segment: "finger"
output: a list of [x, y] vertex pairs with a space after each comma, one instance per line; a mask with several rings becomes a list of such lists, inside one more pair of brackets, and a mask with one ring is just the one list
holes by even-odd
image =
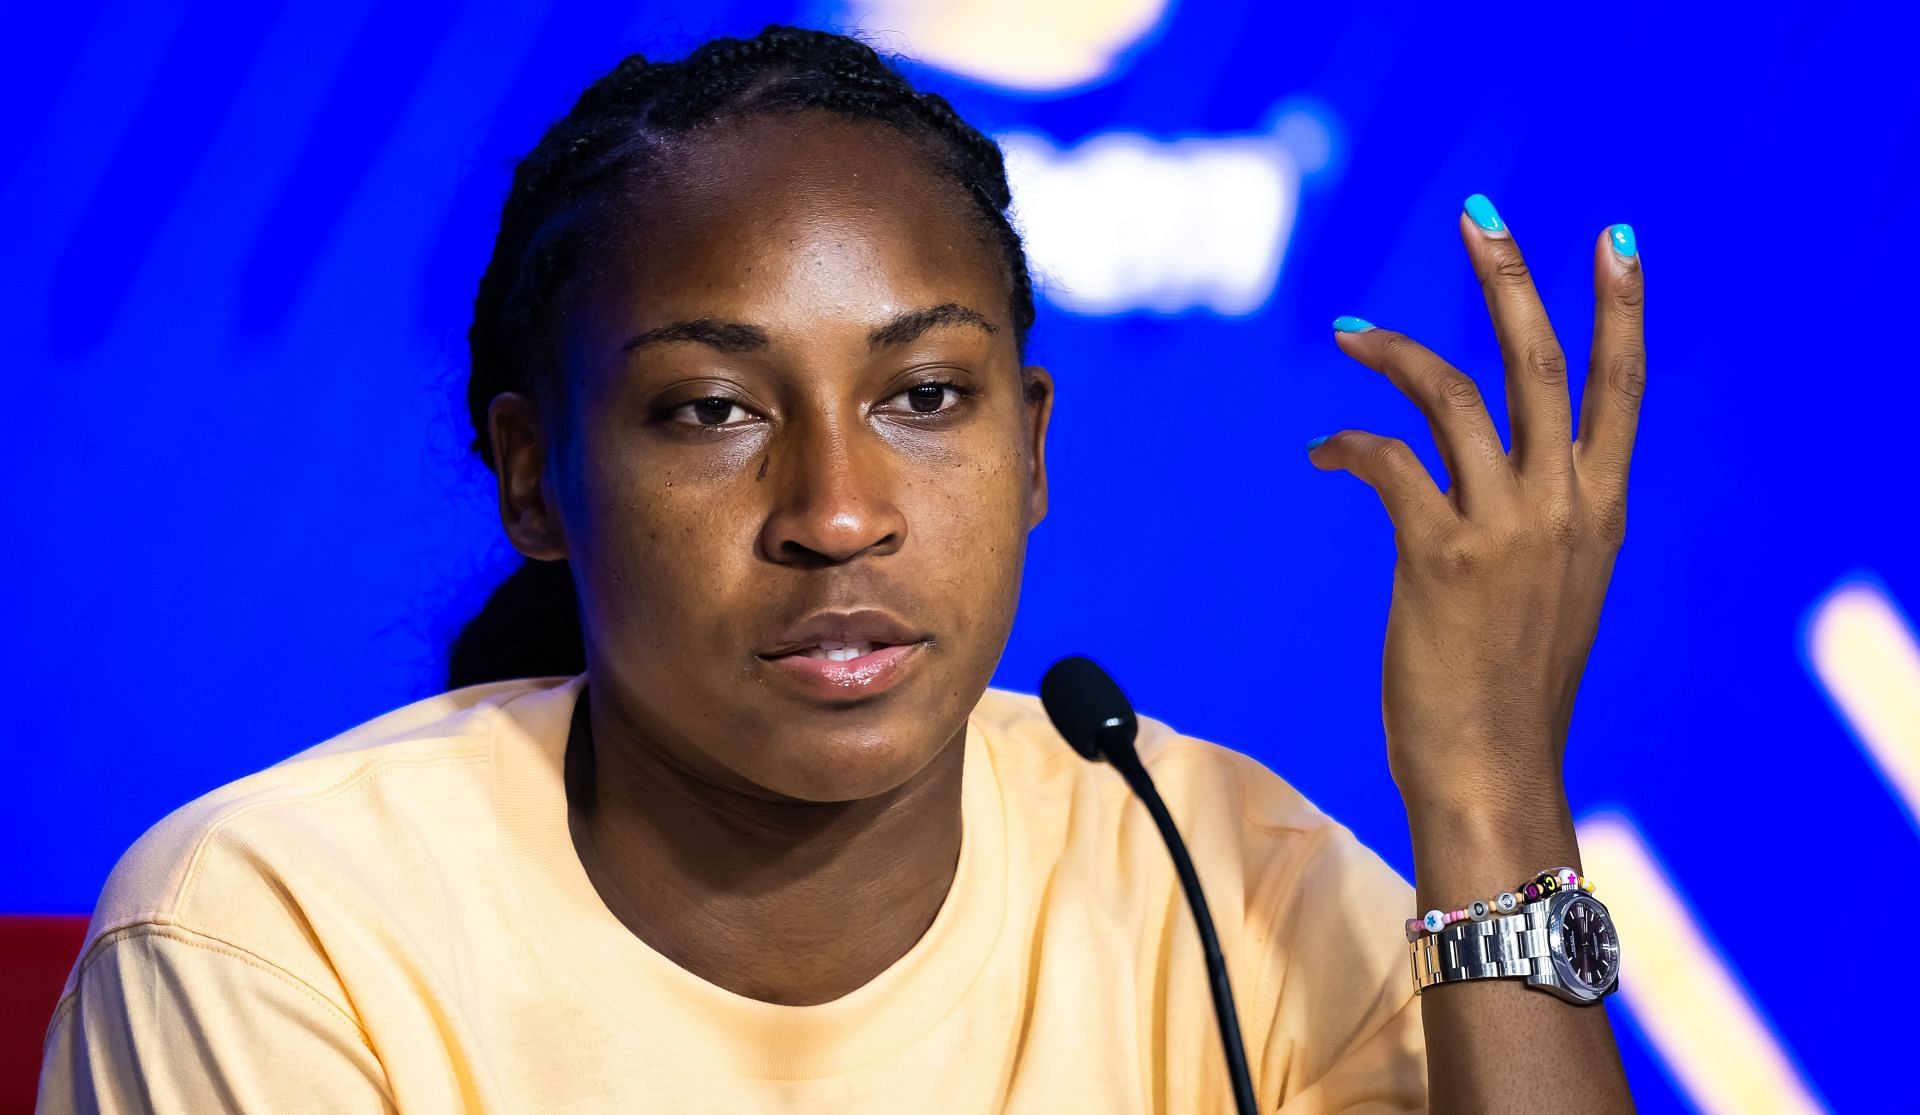
[[1418, 537], [1428, 537], [1432, 531], [1458, 523], [1458, 517], [1423, 465], [1405, 442], [1357, 430], [1345, 430], [1308, 443], [1309, 460], [1323, 471], [1346, 470], [1373, 487], [1399, 531]]
[[1336, 344], [1359, 363], [1380, 372], [1418, 405], [1427, 418], [1451, 482], [1449, 494], [1460, 514], [1472, 519], [1475, 507], [1503, 492], [1513, 481], [1511, 464], [1476, 383], [1426, 347], [1397, 332], [1380, 329], [1358, 318], [1342, 317], [1335, 320]]
[[1624, 501], [1630, 457], [1635, 440], [1645, 382], [1645, 360], [1643, 310], [1643, 273], [1632, 228], [1622, 223], [1603, 231], [1596, 246], [1594, 273], [1595, 297], [1594, 330], [1589, 373], [1581, 407], [1579, 439], [1575, 447], [1576, 464], [1584, 484], [1591, 484], [1596, 495]]
[[1461, 232], [1483, 291], [1505, 363], [1514, 466], [1520, 476], [1564, 480], [1571, 477], [1571, 410], [1566, 361], [1537, 292], [1528, 267], [1509, 230], [1484, 195], [1470, 196], [1459, 218]]

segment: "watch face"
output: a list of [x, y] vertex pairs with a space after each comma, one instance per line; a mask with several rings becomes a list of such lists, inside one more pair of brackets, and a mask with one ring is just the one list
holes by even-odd
[[1552, 948], [1558, 968], [1593, 992], [1603, 992], [1615, 981], [1619, 966], [1619, 944], [1608, 913], [1597, 900], [1585, 895], [1576, 895], [1559, 910], [1552, 923]]

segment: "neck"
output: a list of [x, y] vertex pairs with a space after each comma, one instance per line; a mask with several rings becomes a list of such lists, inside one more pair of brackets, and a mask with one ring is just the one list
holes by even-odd
[[864, 985], [910, 950], [931, 925], [951, 887], [960, 849], [964, 728], [921, 772], [889, 792], [859, 801], [822, 803], [751, 796], [701, 777], [590, 700], [583, 687], [565, 755], [570, 832], [586, 873], [610, 911], [650, 947], [699, 977], [748, 998], [786, 1005], [811, 1005], [832, 1001]]

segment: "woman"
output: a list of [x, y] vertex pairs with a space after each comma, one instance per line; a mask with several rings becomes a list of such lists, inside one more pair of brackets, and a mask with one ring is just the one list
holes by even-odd
[[[1194, 929], [1155, 829], [1113, 771], [1078, 760], [1030, 698], [986, 690], [1013, 620], [1027, 532], [1045, 515], [1050, 377], [1022, 360], [1034, 302], [998, 150], [936, 97], [918, 94], [866, 47], [835, 35], [773, 27], [753, 40], [716, 40], [675, 64], [630, 58], [591, 88], [518, 169], [470, 328], [475, 445], [497, 477], [503, 527], [530, 564], [462, 640], [456, 681], [502, 676], [400, 709], [186, 806], [143, 837], [115, 869], [49, 1034], [43, 1107], [183, 1111], [1216, 1111], [1231, 1095]], [[1578, 857], [1559, 772], [1567, 718], [1623, 527], [1624, 481], [1641, 379], [1638, 261], [1620, 240], [1596, 244], [1597, 369], [1573, 446], [1563, 363], [1513, 242], [1488, 207], [1461, 224], [1508, 359], [1516, 445], [1507, 455], [1470, 380], [1403, 336], [1342, 319], [1341, 348], [1387, 375], [1429, 413], [1455, 487], [1443, 495], [1403, 444], [1348, 429], [1310, 448], [1317, 467], [1353, 471], [1382, 494], [1402, 548], [1384, 666], [1388, 744], [1415, 838], [1419, 908], [1453, 906]], [[1191, 846], [1220, 928], [1262, 1110], [1624, 1110], [1629, 1100], [1604, 1015], [1499, 979], [1414, 994], [1403, 923], [1417, 896], [1371, 852], [1257, 762], [1146, 721], [1139, 746]], [[511, 620], [516, 607], [549, 632], [529, 638]]]

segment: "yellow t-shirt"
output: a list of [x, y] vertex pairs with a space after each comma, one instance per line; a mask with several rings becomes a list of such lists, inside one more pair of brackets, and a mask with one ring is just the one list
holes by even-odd
[[[145, 834], [114, 868], [49, 1030], [41, 1079], [40, 1110], [511, 1112], [1228, 1112], [1233, 1108], [1198, 937], [1156, 827], [1112, 769], [1084, 761], [1056, 735], [1035, 698], [989, 690], [972, 714], [965, 743], [962, 848], [952, 889], [923, 939], [870, 983], [831, 1003], [795, 1007], [750, 1000], [701, 979], [652, 950], [605, 909], [570, 844], [562, 779], [562, 753], [584, 675], [473, 686], [403, 707], [184, 806]], [[1426, 1102], [1425, 1046], [1400, 923], [1413, 908], [1412, 888], [1350, 834], [1255, 760], [1142, 718], [1139, 748], [1188, 843], [1222, 938], [1261, 1109], [1290, 1113], [1421, 1110]]]

